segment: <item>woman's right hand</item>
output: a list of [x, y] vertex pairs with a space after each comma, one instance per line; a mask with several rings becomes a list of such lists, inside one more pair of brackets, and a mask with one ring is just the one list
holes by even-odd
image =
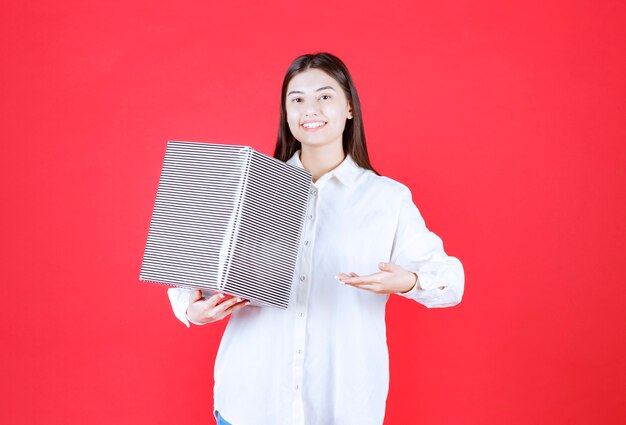
[[195, 290], [190, 293], [189, 305], [186, 314], [189, 321], [194, 324], [201, 325], [217, 321], [222, 319], [233, 312], [242, 308], [249, 304], [248, 300], [242, 299], [237, 297], [233, 297], [220, 303], [225, 296], [219, 293], [214, 295], [207, 299], [203, 299], [203, 295], [201, 290]]

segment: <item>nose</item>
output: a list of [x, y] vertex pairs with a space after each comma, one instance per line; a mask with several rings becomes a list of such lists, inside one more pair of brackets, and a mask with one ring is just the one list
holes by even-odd
[[318, 103], [314, 100], [305, 100], [304, 107], [303, 111], [305, 116], [314, 116], [319, 114], [319, 107]]

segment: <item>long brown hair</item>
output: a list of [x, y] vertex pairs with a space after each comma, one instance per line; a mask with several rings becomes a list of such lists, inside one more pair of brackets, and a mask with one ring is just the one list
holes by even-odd
[[295, 139], [288, 126], [286, 110], [286, 97], [288, 84], [295, 75], [312, 68], [321, 70], [336, 80], [344, 92], [351, 106], [353, 118], [347, 121], [343, 133], [342, 141], [344, 153], [350, 155], [356, 164], [363, 168], [371, 170], [378, 174], [371, 165], [367, 150], [359, 98], [351, 76], [345, 64], [339, 58], [329, 53], [322, 52], [314, 54], [306, 54], [298, 57], [292, 62], [287, 71], [282, 84], [279, 128], [274, 157], [285, 162], [301, 147], [301, 143]]

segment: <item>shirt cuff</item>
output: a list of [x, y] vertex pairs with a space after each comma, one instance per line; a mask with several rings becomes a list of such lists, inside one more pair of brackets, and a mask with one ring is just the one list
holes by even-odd
[[398, 292], [397, 294], [410, 299], [415, 299], [419, 298], [427, 293], [434, 295], [441, 295], [448, 291], [448, 287], [438, 284], [432, 280], [428, 278], [426, 274], [419, 275], [415, 272], [413, 272], [417, 277], [416, 282], [412, 289], [406, 292], [402, 293]]
[[186, 312], [189, 304], [189, 295], [190, 291], [185, 289], [179, 288], [168, 288], [168, 295], [172, 308], [174, 314], [183, 324], [189, 328], [190, 326], [189, 322], [186, 316]]

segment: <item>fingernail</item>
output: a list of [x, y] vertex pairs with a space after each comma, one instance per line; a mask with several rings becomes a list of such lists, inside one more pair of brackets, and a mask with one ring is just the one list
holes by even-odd
[[244, 303], [244, 306], [246, 306], [250, 304], [250, 301], [248, 301]]
[[236, 302], [241, 302], [242, 300], [243, 299], [238, 297], [236, 300]]
[[224, 294], [221, 294], [220, 292], [219, 296], [220, 300], [222, 298], [224, 298]]
[[340, 280], [340, 277], [337, 275], [336, 275], [333, 277], [337, 280]]

